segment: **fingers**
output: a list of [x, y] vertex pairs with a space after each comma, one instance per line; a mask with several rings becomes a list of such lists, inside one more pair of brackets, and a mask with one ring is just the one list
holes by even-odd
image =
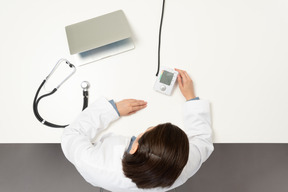
[[140, 106], [147, 105], [147, 102], [143, 100], [130, 99], [126, 99], [126, 103], [127, 101], [130, 105], [130, 106], [134, 107], [135, 106]]
[[187, 72], [183, 70], [178, 69], [174, 69], [178, 72], [178, 81], [180, 90], [182, 94], [186, 99], [187, 100], [192, 99], [190, 98], [195, 98], [193, 82]]
[[183, 88], [186, 81], [188, 80], [189, 76], [187, 77], [188, 74], [184, 72], [187, 72], [179, 69], [176, 69], [175, 67], [175, 69], [178, 73], [177, 79], [180, 89], [181, 89]]
[[186, 71], [178, 69], [175, 68], [175, 69], [178, 73], [179, 75], [183, 80], [185, 82], [189, 80], [191, 80], [190, 77]]
[[180, 90], [183, 86], [182, 77], [181, 79], [180, 75], [178, 75], [177, 78], [178, 83], [180, 88]]
[[116, 106], [118, 111], [120, 115], [120, 116], [124, 116], [132, 114], [146, 107], [147, 107], [147, 102], [146, 102], [142, 100], [130, 99], [126, 99], [121, 101], [120, 101], [116, 103]]
[[127, 99], [123, 101], [127, 102], [127, 108], [128, 112], [127, 110], [128, 115], [130, 115], [136, 113], [138, 111], [147, 107], [147, 102], [143, 100], [129, 99]]
[[138, 111], [147, 107], [147, 104], [143, 105], [139, 105], [135, 106], [132, 107], [132, 112], [134, 112]]
[[125, 101], [133, 105], [140, 105], [147, 104], [147, 102], [143, 100], [129, 99], [126, 99], [122, 101]]
[[131, 108], [132, 106], [130, 114], [131, 113], [132, 113], [140, 110], [145, 108], [146, 106], [147, 108], [147, 102], [146, 102], [142, 100], [132, 100], [131, 103]]

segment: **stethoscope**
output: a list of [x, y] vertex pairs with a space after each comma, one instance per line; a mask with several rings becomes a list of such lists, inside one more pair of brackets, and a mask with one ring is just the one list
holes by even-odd
[[[69, 125], [58, 125], [50, 122], [41, 117], [38, 110], [38, 105], [41, 99], [42, 99], [55, 93], [62, 85], [65, 82], [76, 72], [76, 67], [66, 59], [60, 59], [56, 64], [52, 70], [49, 74], [43, 81], [39, 87], [34, 98], [33, 107], [34, 114], [39, 121], [43, 124], [50, 127], [57, 128], [64, 128]], [[58, 86], [48, 93], [43, 95], [38, 98], [39, 93], [44, 85], [46, 84], [49, 79], [53, 74], [56, 70], [61, 64], [67, 64], [71, 69], [72, 67], [72, 71]], [[84, 80], [81, 84], [81, 86], [83, 90], [83, 106], [82, 110], [84, 110], [88, 105], [88, 90], [90, 86], [89, 82], [85, 81]]]

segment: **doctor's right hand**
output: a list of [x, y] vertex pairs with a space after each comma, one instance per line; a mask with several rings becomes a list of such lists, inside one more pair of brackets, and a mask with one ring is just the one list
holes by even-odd
[[178, 76], [177, 78], [180, 90], [182, 94], [186, 99], [186, 101], [187, 101], [196, 97], [194, 91], [193, 81], [191, 79], [186, 71], [178, 69], [174, 69], [178, 72]]
[[116, 106], [119, 112], [120, 116], [127, 116], [135, 113], [140, 110], [145, 108], [146, 106], [147, 108], [147, 102], [146, 102], [142, 100], [130, 99], [127, 99], [120, 101], [116, 103]]

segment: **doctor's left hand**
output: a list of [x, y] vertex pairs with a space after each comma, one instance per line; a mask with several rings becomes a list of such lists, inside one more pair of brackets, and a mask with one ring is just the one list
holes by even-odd
[[130, 99], [127, 99], [120, 101], [116, 103], [116, 106], [120, 114], [120, 116], [127, 116], [135, 113], [140, 110], [145, 108], [146, 106], [147, 108], [147, 102], [146, 102], [142, 100]]

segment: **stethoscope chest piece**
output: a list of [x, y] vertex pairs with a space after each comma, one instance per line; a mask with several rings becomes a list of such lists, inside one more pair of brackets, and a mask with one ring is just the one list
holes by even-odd
[[90, 87], [90, 83], [87, 81], [83, 81], [81, 84], [81, 86], [83, 90], [84, 91], [88, 91], [88, 90]]

